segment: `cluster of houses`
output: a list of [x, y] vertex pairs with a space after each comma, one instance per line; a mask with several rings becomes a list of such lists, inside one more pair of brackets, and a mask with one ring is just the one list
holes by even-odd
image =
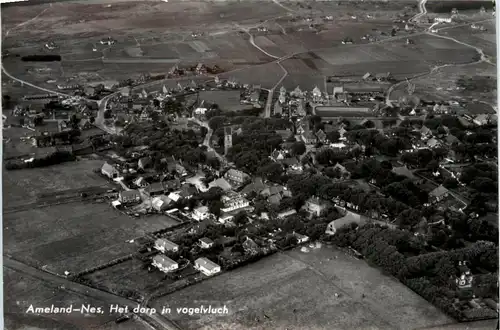
[[[154, 248], [161, 253], [153, 257], [152, 261], [152, 265], [165, 273], [173, 272], [179, 269], [179, 264], [164, 254], [170, 252], [175, 253], [179, 251], [179, 245], [166, 239], [160, 238], [155, 241]], [[221, 267], [207, 258], [202, 257], [194, 260], [194, 268], [203, 273], [204, 275], [209, 276], [215, 275], [221, 271]], [[199, 246], [204, 249], [211, 248], [214, 244], [214, 242], [208, 238], [201, 238], [199, 241]]]

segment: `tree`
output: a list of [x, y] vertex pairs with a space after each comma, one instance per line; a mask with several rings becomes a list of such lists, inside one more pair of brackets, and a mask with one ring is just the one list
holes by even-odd
[[298, 141], [296, 142], [294, 142], [291, 147], [291, 151], [293, 155], [302, 155], [305, 153], [306, 149], [304, 142]]
[[89, 117], [89, 121], [92, 125], [95, 121], [95, 117], [91, 116]]
[[19, 117], [19, 123], [22, 127], [25, 123], [25, 118], [23, 117]]
[[218, 218], [222, 213], [221, 209], [225, 206], [224, 205], [220, 200], [214, 200], [209, 203], [209, 212], [213, 214]]
[[335, 142], [339, 141], [340, 137], [340, 133], [337, 131], [331, 131], [326, 134], [327, 138], [330, 142]]
[[106, 110], [103, 115], [104, 117], [104, 119], [111, 119], [112, 117], [112, 111], [110, 110]]

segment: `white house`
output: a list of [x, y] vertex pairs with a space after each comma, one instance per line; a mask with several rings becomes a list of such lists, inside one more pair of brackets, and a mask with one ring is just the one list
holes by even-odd
[[232, 197], [227, 196], [223, 196], [222, 199], [222, 203], [223, 201], [225, 207], [220, 210], [224, 212], [229, 212], [242, 208], [249, 206], [249, 201], [242, 197], [238, 196], [230, 196]]
[[212, 240], [208, 238], [204, 237], [199, 239], [200, 245], [201, 248], [206, 249], [211, 248], [214, 244], [213, 240]]
[[451, 23], [452, 20], [451, 17], [436, 17], [434, 20], [435, 22], [440, 23]]
[[179, 245], [176, 244], [166, 239], [160, 239], [162, 238], [158, 239], [155, 242], [154, 248], [164, 253], [167, 251], [177, 252], [179, 249]]
[[193, 210], [192, 217], [196, 220], [200, 221], [204, 220], [208, 218], [210, 213], [209, 212], [208, 207], [204, 206], [199, 206], [201, 207], [198, 207]]
[[307, 242], [309, 239], [309, 237], [308, 236], [297, 233], [294, 233], [295, 238], [296, 237], [299, 244]]
[[165, 273], [178, 269], [178, 263], [171, 259], [165, 256], [160, 254], [153, 257], [153, 260], [152, 265], [156, 267], [161, 271]]
[[105, 162], [102, 167], [101, 169], [101, 173], [111, 179], [114, 179], [118, 177], [119, 173], [119, 171], [113, 166], [106, 162]]
[[317, 100], [321, 99], [322, 95], [321, 91], [316, 85], [312, 92], [313, 96], [314, 99]]
[[364, 223], [364, 219], [358, 214], [353, 213], [351, 212], [347, 212], [344, 216], [338, 219], [334, 220], [328, 224], [325, 234], [334, 235], [338, 229], [349, 225], [353, 223], [360, 224]]
[[194, 266], [197, 270], [201, 271], [204, 275], [209, 276], [213, 275], [221, 271], [221, 270], [220, 266], [206, 258], [202, 257], [204, 258], [199, 258], [195, 260], [195, 264]]

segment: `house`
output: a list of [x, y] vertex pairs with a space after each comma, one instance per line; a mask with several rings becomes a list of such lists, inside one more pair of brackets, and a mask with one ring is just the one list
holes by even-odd
[[433, 148], [438, 147], [440, 143], [439, 142], [437, 139], [433, 138], [432, 138], [428, 140], [426, 144], [428, 146], [426, 147]]
[[283, 160], [285, 157], [285, 152], [282, 150], [274, 150], [269, 157], [274, 161], [277, 162], [275, 161]]
[[245, 198], [238, 195], [234, 195], [236, 196], [223, 196], [221, 199], [225, 207], [221, 208], [221, 211], [225, 212], [229, 212], [249, 206], [249, 201], [245, 199]]
[[119, 172], [114, 166], [109, 164], [110, 163], [105, 162], [102, 167], [101, 169], [101, 173], [111, 179], [115, 179], [116, 178], [119, 176]]
[[162, 182], [156, 182], [148, 185], [144, 190], [145, 193], [150, 197], [159, 195], [164, 194], [165, 190], [165, 188]]
[[195, 260], [195, 263], [194, 268], [202, 272], [204, 275], [209, 276], [213, 275], [221, 271], [221, 270], [220, 266], [206, 258], [202, 257], [204, 258], [199, 258]]
[[456, 136], [449, 134], [451, 135], [446, 136], [445, 139], [445, 143], [449, 146], [451, 146], [455, 144], [460, 144], [461, 142]]
[[142, 188], [146, 187], [149, 183], [143, 178], [145, 177], [140, 177], [133, 181], [133, 182], [137, 187], [141, 187]]
[[93, 126], [90, 122], [89, 119], [83, 118], [85, 119], [80, 120], [80, 122], [78, 124], [79, 129], [83, 131], [84, 130], [88, 130], [92, 128], [93, 128]]
[[446, 198], [449, 194], [449, 191], [442, 185], [440, 185], [429, 193], [429, 199], [431, 203], [434, 203], [439, 202]]
[[322, 94], [320, 89], [316, 86], [315, 87], [312, 92], [313, 98], [316, 101], [320, 101], [322, 97]]
[[274, 105], [274, 114], [277, 115], [281, 115], [283, 113], [283, 109], [280, 103], [280, 100], [276, 100], [275, 104]]
[[290, 94], [292, 97], [299, 98], [303, 98], [304, 94], [304, 93], [300, 88], [298, 85]]
[[487, 114], [480, 114], [473, 119], [473, 123], [479, 126], [487, 125], [489, 121], [489, 118]]
[[214, 245], [214, 241], [209, 238], [205, 237], [199, 239], [200, 247], [204, 249], [206, 249], [210, 248]]
[[181, 186], [180, 180], [178, 179], [174, 179], [172, 180], [164, 181], [162, 182], [164, 190], [166, 191], [170, 191], [179, 189]]
[[325, 201], [313, 196], [314, 197], [312, 197], [308, 199], [303, 207], [306, 211], [313, 215], [320, 216], [323, 211], [328, 207], [328, 203]]
[[177, 163], [175, 165], [175, 171], [176, 171], [178, 175], [182, 176], [186, 176], [187, 174], [187, 170], [186, 172], [185, 166], [184, 168], [181, 164]]
[[260, 178], [255, 178], [252, 183], [249, 184], [244, 187], [240, 192], [243, 196], [248, 196], [253, 193], [258, 194], [259, 194], [265, 189], [269, 187], [265, 184], [264, 184], [262, 179]]
[[179, 196], [183, 198], [189, 199], [199, 192], [196, 186], [192, 184], [183, 184], [179, 193]]
[[225, 173], [224, 178], [227, 180], [237, 184], [240, 185], [247, 181], [250, 177], [249, 175], [241, 171], [234, 169], [230, 169]]
[[227, 180], [223, 178], [219, 178], [209, 183], [209, 188], [215, 187], [219, 187], [224, 191], [228, 191], [232, 189], [232, 185], [226, 181]]
[[419, 131], [423, 139], [424, 138], [430, 138], [428, 137], [432, 136], [432, 132], [429, 128], [424, 125], [423, 125]]
[[359, 225], [364, 223], [366, 221], [358, 214], [356, 214], [348, 211], [344, 216], [338, 219], [334, 220], [328, 224], [325, 234], [334, 235], [338, 229], [348, 226], [352, 224], [357, 224]]
[[151, 203], [153, 208], [154, 209], [159, 212], [164, 212], [173, 201], [168, 197], [165, 195], [160, 195], [153, 198]]
[[418, 178], [409, 170], [407, 166], [401, 166], [399, 167], [393, 167], [391, 171], [395, 174], [401, 176], [405, 177], [413, 181], [417, 180]]
[[178, 269], [178, 263], [169, 258], [164, 255], [159, 255], [153, 256], [153, 260], [152, 265], [156, 267], [161, 271], [165, 273]]
[[351, 175], [351, 174], [345, 167], [338, 163], [336, 163], [336, 165], [331, 168], [335, 171], [338, 171], [340, 175], [340, 178], [345, 179], [349, 179]]
[[301, 134], [301, 139], [302, 139], [304, 143], [309, 145], [317, 143], [317, 139], [315, 135], [312, 132], [308, 131]]
[[155, 249], [164, 253], [168, 251], [173, 252], [178, 252], [179, 250], [179, 245], [170, 241], [169, 240], [160, 238], [155, 241], [154, 247]]
[[177, 202], [181, 197], [180, 195], [174, 192], [171, 192], [167, 197], [174, 202]]
[[298, 212], [294, 209], [289, 209], [291, 210], [287, 210], [279, 213], [277, 216], [279, 219], [282, 219], [294, 214], [295, 214]]
[[147, 168], [148, 166], [152, 164], [152, 160], [151, 157], [147, 156], [148, 157], [143, 157], [138, 160], [138, 168], [143, 170]]
[[308, 236], [297, 233], [294, 232], [293, 234], [297, 240], [299, 245], [300, 244], [307, 242], [309, 239], [309, 237]]
[[324, 142], [326, 141], [327, 137], [326, 133], [322, 130], [321, 129], [316, 132], [316, 136], [319, 142], [325, 143]]
[[198, 221], [202, 221], [208, 218], [210, 214], [207, 206], [201, 206], [194, 209], [192, 215], [193, 218]]
[[137, 190], [130, 190], [126, 191], [121, 191], [119, 194], [119, 201], [123, 204], [136, 203], [141, 201], [141, 196], [139, 191]]

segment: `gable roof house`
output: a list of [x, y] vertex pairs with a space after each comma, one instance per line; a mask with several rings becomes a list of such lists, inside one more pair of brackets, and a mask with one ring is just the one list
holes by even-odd
[[126, 191], [121, 191], [119, 194], [119, 201], [123, 204], [137, 203], [141, 201], [141, 196], [138, 190], [128, 190]]
[[101, 169], [101, 173], [111, 179], [117, 178], [119, 176], [119, 172], [115, 167], [115, 166], [108, 164], [110, 163], [105, 162], [102, 167]]
[[173, 201], [168, 197], [165, 195], [160, 195], [153, 198], [151, 204], [153, 208], [154, 209], [159, 212], [165, 211], [168, 207], [168, 206], [172, 204]]
[[316, 132], [316, 136], [320, 143], [321, 141], [322, 143], [326, 141], [327, 137], [326, 133], [321, 129], [320, 129]]
[[264, 185], [262, 178], [255, 178], [252, 183], [249, 184], [244, 187], [240, 192], [243, 196], [247, 196], [251, 194], [252, 193], [260, 194], [262, 191], [268, 187], [265, 183]]
[[214, 241], [209, 238], [205, 237], [199, 239], [200, 247], [204, 249], [210, 248], [214, 245]]
[[419, 132], [421, 133], [422, 137], [422, 138], [426, 138], [432, 136], [432, 132], [427, 126], [423, 125], [420, 129]]
[[346, 179], [350, 178], [351, 174], [351, 172], [347, 170], [344, 166], [338, 163], [337, 162], [335, 166], [333, 166], [333, 170], [338, 170], [340, 172], [341, 176], [341, 178]]
[[204, 258], [199, 258], [195, 260], [194, 266], [197, 270], [201, 271], [204, 275], [209, 276], [213, 275], [221, 271], [221, 270], [220, 266], [208, 259], [203, 257]]
[[405, 177], [413, 181], [418, 180], [418, 178], [409, 170], [407, 166], [401, 166], [397, 167], [393, 167], [391, 171], [397, 175]]
[[429, 193], [429, 199], [431, 203], [435, 203], [441, 201], [449, 195], [449, 191], [442, 185], [440, 185]]
[[164, 194], [165, 190], [165, 188], [162, 182], [156, 182], [149, 184], [144, 190], [144, 191], [148, 196], [154, 196]]
[[183, 198], [189, 199], [198, 193], [198, 189], [195, 185], [191, 184], [183, 184], [179, 193], [179, 195]]
[[306, 211], [313, 215], [318, 216], [320, 216], [323, 211], [329, 206], [327, 201], [326, 201], [314, 196], [308, 199], [303, 207]]
[[432, 138], [428, 140], [426, 144], [428, 146], [426, 147], [433, 148], [438, 147], [440, 143], [439, 142], [437, 139], [433, 138]]
[[354, 223], [360, 225], [366, 222], [365, 218], [360, 216], [359, 214], [356, 214], [348, 211], [344, 216], [338, 219], [334, 220], [328, 224], [325, 234], [334, 235], [339, 229], [350, 225]]
[[317, 143], [317, 138], [312, 132], [308, 131], [305, 132], [301, 134], [301, 138], [305, 144], [309, 144], [309, 145]]
[[160, 238], [156, 240], [154, 246], [155, 249], [164, 253], [167, 251], [170, 251], [175, 252], [179, 251], [179, 245], [168, 240], [166, 239]]
[[227, 180], [237, 184], [243, 184], [246, 180], [250, 178], [251, 177], [247, 174], [241, 171], [234, 169], [230, 169], [225, 173], [224, 178]]
[[143, 170], [147, 168], [150, 164], [151, 166], [152, 161], [151, 157], [147, 156], [148, 157], [143, 157], [138, 160], [138, 168]]
[[171, 259], [165, 256], [160, 254], [153, 257], [152, 261], [153, 259], [152, 265], [156, 267], [161, 271], [165, 273], [178, 269], [178, 263]]
[[224, 191], [228, 191], [232, 189], [232, 185], [227, 181], [223, 178], [219, 178], [209, 183], [209, 188], [215, 187], [219, 187]]

